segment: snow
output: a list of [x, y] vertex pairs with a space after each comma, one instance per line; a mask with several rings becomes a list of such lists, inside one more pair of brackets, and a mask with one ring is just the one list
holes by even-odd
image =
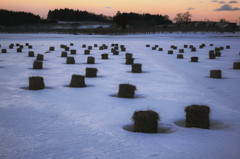
[[[35, 55], [39, 53], [44, 54], [43, 70], [35, 70], [31, 69], [35, 58], [27, 57], [27, 53], [30, 49], [23, 48], [23, 53], [16, 53], [16, 48], [8, 50], [7, 54], [0, 53], [0, 158], [9, 159], [22, 158], [26, 159], [31, 158], [53, 158], [64, 159], [69, 158], [103, 159], [114, 158], [121, 159], [125, 158], [138, 159], [152, 158], [177, 159], [235, 159], [240, 158], [239, 148], [240, 144], [240, 89], [239, 85], [240, 71], [232, 69], [233, 62], [240, 61], [240, 33], [228, 33], [224, 34], [210, 33], [163, 33], [161, 34], [112, 36], [102, 35], [33, 34], [0, 34], [0, 40], [1, 48], [8, 48], [9, 44], [14, 43], [24, 44], [28, 42], [32, 45]], [[159, 133], [155, 134], [134, 133], [126, 130], [133, 124], [131, 117], [135, 110], [148, 110], [149, 109], [158, 112], [160, 116], [159, 127]], [[205, 104], [211, 107], [211, 126], [209, 130], [194, 128], [184, 128], [185, 115], [184, 108], [192, 104]], [[128, 52], [132, 53], [136, 63], [142, 63], [143, 73], [137, 74], [130, 73], [131, 67], [125, 64], [125, 52], [121, 52], [119, 56], [110, 54], [110, 47], [111, 43], [125, 44]], [[95, 67], [99, 70], [97, 78], [85, 78], [87, 88], [72, 88], [66, 87], [70, 82], [72, 74], [85, 75], [85, 67]], [[118, 85], [122, 83], [129, 83], [137, 86], [136, 98], [128, 99], [113, 97], [118, 91]], [[60, 44], [69, 45], [73, 43], [72, 49], [77, 49], [77, 55], [73, 55], [77, 63], [73, 65], [65, 65], [66, 59], [60, 57], [61, 53]], [[109, 50], [99, 50], [93, 47], [90, 56], [96, 57], [96, 64], [92, 65], [86, 64], [87, 56], [83, 54], [82, 44], [92, 45], [96, 43], [100, 45], [105, 44], [109, 45]], [[37, 75], [44, 77], [46, 89], [37, 91], [27, 90], [23, 88], [28, 86], [28, 77]], [[195, 45], [198, 51], [194, 53], [185, 48], [184, 59], [176, 59], [177, 49], [172, 56], [167, 54], [171, 45], [177, 45], [179, 50], [184, 44]], [[214, 48], [231, 44], [231, 49], [222, 50], [222, 56], [214, 60], [208, 59], [208, 51]], [[209, 75], [211, 69], [221, 69], [223, 74], [223, 79], [210, 79]], [[146, 47], [146, 43], [153, 46], [157, 43], [164, 51], [154, 51]], [[109, 53], [110, 60], [101, 60], [101, 53]], [[199, 63], [190, 62], [191, 56], [199, 56]], [[55, 46], [55, 51], [46, 54], [50, 46]], [[203, 43], [207, 44], [204, 49], [199, 49], [198, 46]], [[212, 43], [214, 47], [208, 45]]]

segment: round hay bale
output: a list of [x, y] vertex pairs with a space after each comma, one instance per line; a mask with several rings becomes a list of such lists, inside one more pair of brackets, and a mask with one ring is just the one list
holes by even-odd
[[222, 71], [220, 70], [211, 70], [210, 73], [210, 78], [220, 78], [218, 79], [222, 78]]
[[98, 45], [96, 44], [94, 44], [94, 47], [98, 47]]
[[146, 47], [150, 47], [149, 43], [148, 45], [147, 43]]
[[134, 58], [127, 58], [125, 64], [130, 65], [134, 63]]
[[156, 50], [156, 47], [152, 47], [152, 50]]
[[240, 62], [234, 62], [233, 65], [233, 69], [240, 69]]
[[190, 50], [191, 49], [195, 47], [192, 45], [189, 46]]
[[168, 54], [173, 54], [173, 50], [168, 50]]
[[55, 49], [55, 47], [51, 46], [49, 49], [49, 51], [54, 51]]
[[62, 51], [61, 53], [61, 57], [67, 57], [68, 55], [69, 54], [65, 51]]
[[188, 106], [185, 108], [186, 116], [185, 126], [189, 128], [192, 127], [207, 129], [209, 129], [210, 123], [209, 117], [210, 109], [208, 106], [202, 105], [190, 105], [192, 106]]
[[17, 48], [17, 52], [20, 53], [22, 52], [22, 48]]
[[142, 73], [142, 64], [132, 64], [132, 68], [131, 72], [134, 73]]
[[90, 50], [84, 50], [84, 54], [86, 55], [90, 54]]
[[40, 90], [45, 88], [44, 80], [43, 77], [37, 76], [32, 76], [34, 77], [29, 77], [29, 89], [32, 90]]
[[25, 43], [26, 46], [29, 46], [29, 43]]
[[33, 64], [33, 69], [42, 69], [43, 67], [43, 63], [44, 62], [35, 60]]
[[159, 48], [158, 51], [163, 51], [163, 48]]
[[99, 50], [103, 50], [104, 49], [102, 45], [101, 47], [100, 45]]
[[215, 54], [216, 57], [221, 57], [221, 52], [220, 51], [216, 51]]
[[215, 50], [216, 51], [220, 51], [220, 48], [216, 47]]
[[97, 68], [86, 68], [86, 77], [97, 77], [97, 72], [98, 72]]
[[102, 59], [108, 59], [108, 55], [109, 54], [105, 53], [101, 55]]
[[82, 87], [86, 87], [85, 82], [85, 77], [80, 75], [73, 74], [71, 79], [70, 86], [71, 87], [75, 87], [79, 88]]
[[68, 46], [62, 44], [61, 43], [60, 48], [64, 49], [64, 48]]
[[188, 45], [186, 44], [185, 43], [184, 48], [188, 48]]
[[44, 55], [40, 54], [37, 54], [36, 60], [41, 61], [45, 60], [44, 59]]
[[30, 46], [29, 44], [28, 49], [32, 49], [33, 48], [31, 44]]
[[20, 44], [18, 43], [16, 43], [16, 46], [20, 46]]
[[215, 54], [211, 52], [210, 54], [209, 52], [209, 59], [215, 59], [216, 58]]
[[22, 45], [20, 45], [19, 48], [23, 49], [25, 47]]
[[184, 59], [183, 54], [177, 54], [177, 59], [183, 59], [183, 57]]
[[214, 44], [210, 44], [210, 46], [214, 46]]
[[67, 57], [66, 60], [66, 64], [75, 64], [75, 58], [73, 57]]
[[179, 53], [184, 53], [184, 49], [179, 49]]
[[86, 48], [86, 44], [82, 44], [82, 48]]
[[2, 48], [1, 53], [7, 53], [7, 49], [3, 49]]
[[91, 56], [90, 55], [87, 59], [87, 64], [95, 64], [95, 58]]
[[70, 43], [70, 46], [74, 46], [74, 43]]
[[70, 54], [75, 55], [76, 55], [76, 50], [72, 50], [74, 49], [70, 50]]
[[29, 51], [28, 53], [28, 57], [34, 57], [34, 51]]
[[129, 53], [126, 53], [125, 56], [126, 59], [131, 58], [133, 58], [133, 54]]
[[129, 84], [120, 84], [119, 86], [118, 97], [125, 98], [134, 98], [136, 87], [136, 86]]
[[191, 62], [198, 62], [198, 57], [191, 57]]
[[151, 133], [157, 133], [158, 131], [158, 122], [160, 119], [159, 114], [157, 112], [150, 110], [146, 110], [148, 111], [135, 111], [132, 117], [132, 119], [134, 122], [134, 126], [133, 130], [134, 132]]
[[126, 51], [126, 48], [121, 48], [121, 51], [124, 52]]
[[229, 44], [228, 46], [227, 44], [226, 49], [230, 49], [231, 48]]
[[158, 48], [159, 46], [160, 45], [155, 45], [155, 48]]

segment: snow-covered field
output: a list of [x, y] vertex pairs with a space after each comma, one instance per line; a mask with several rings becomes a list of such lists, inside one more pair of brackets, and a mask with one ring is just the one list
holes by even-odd
[[[110, 36], [94, 35], [90, 36], [82, 35], [42, 34], [0, 34], [0, 40], [1, 48], [8, 48], [9, 44], [16, 43], [22, 44], [29, 43], [33, 45], [33, 49], [24, 48], [22, 53], [16, 53], [16, 47], [8, 50], [8, 54], [0, 53], [0, 159], [43, 159], [47, 158], [62, 159], [142, 159], [148, 158], [169, 159], [240, 159], [240, 70], [232, 69], [233, 62], [240, 61], [240, 34], [180, 34], [173, 34]], [[159, 133], [154, 134], [135, 133], [125, 130], [133, 124], [131, 117], [135, 110], [148, 110], [149, 109], [158, 112], [160, 116], [159, 127]], [[192, 104], [205, 104], [211, 107], [211, 123], [210, 130], [184, 127], [185, 114], [184, 108]], [[74, 88], [66, 87], [70, 82], [72, 74], [85, 75], [85, 67], [95, 67], [99, 70], [97, 78], [85, 78], [87, 88]], [[118, 86], [122, 83], [129, 83], [137, 86], [136, 98], [132, 99], [117, 98], [113, 96], [118, 93]], [[96, 57], [96, 64], [92, 65], [85, 64], [88, 56], [83, 54], [82, 44], [92, 45], [96, 43], [97, 45], [105, 44], [109, 46], [108, 50], [100, 50], [94, 47], [90, 55]], [[60, 57], [62, 50], [60, 44], [69, 45], [73, 43], [72, 49], [77, 49], [77, 55], [73, 55], [77, 64], [67, 66], [65, 58]], [[30, 76], [43, 76], [47, 89], [36, 91], [31, 91], [22, 88], [28, 87], [28, 80]], [[132, 53], [136, 63], [141, 63], [144, 72], [139, 74], [130, 73], [131, 65], [124, 65], [126, 52]], [[184, 59], [176, 59], [178, 50], [174, 50], [174, 55], [166, 54], [171, 45], [177, 45], [179, 50], [185, 44], [197, 46], [197, 53], [191, 52], [189, 48], [185, 50]], [[32, 70], [33, 61], [37, 57], [26, 57], [30, 50], [44, 55], [43, 70]], [[232, 49], [223, 49], [222, 56], [214, 60], [208, 59], [208, 52], [215, 47], [225, 46], [230, 45]], [[112, 55], [110, 50], [112, 43], [124, 44], [128, 51], [116, 55]], [[208, 77], [211, 69], [218, 69], [222, 70], [223, 79], [213, 79]], [[162, 52], [152, 50], [146, 47], [146, 43], [152, 46], [156, 44], [163, 48]], [[109, 53], [109, 60], [101, 60], [101, 53]], [[199, 56], [199, 63], [190, 62], [191, 56]], [[55, 51], [46, 54], [50, 46], [55, 46]], [[203, 50], [198, 48], [201, 43], [207, 44]]]

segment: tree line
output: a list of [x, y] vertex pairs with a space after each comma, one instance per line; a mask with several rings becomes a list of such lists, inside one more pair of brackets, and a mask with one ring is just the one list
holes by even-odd
[[19, 12], [11, 11], [0, 9], [0, 25], [13, 25], [30, 24], [37, 23], [41, 22], [41, 20], [40, 16], [32, 14], [33, 13]]

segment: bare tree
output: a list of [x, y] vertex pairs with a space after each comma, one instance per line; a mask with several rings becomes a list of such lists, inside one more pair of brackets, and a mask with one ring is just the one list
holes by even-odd
[[177, 13], [175, 18], [174, 16], [174, 21], [177, 23], [187, 22], [191, 21], [192, 14], [188, 11], [184, 13]]

